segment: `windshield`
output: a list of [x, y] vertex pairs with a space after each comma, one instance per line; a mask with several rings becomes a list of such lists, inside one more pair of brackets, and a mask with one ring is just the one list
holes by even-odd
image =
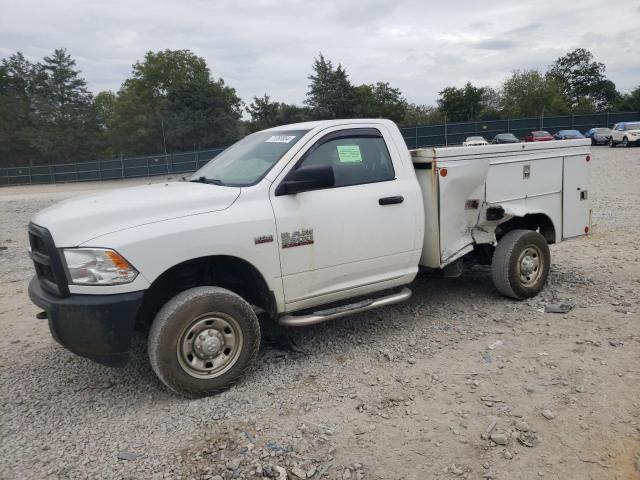
[[546, 131], [536, 131], [532, 132], [532, 134], [533, 137], [547, 137], [551, 135]]
[[595, 132], [600, 134], [602, 133], [606, 134], [610, 133], [610, 129], [606, 128], [598, 128], [594, 130], [596, 131]]
[[516, 138], [513, 134], [509, 133], [505, 133], [507, 134], [499, 134], [498, 137], [504, 139], [511, 139]]
[[308, 130], [272, 130], [254, 133], [244, 138], [231, 146], [215, 157], [192, 176], [190, 181], [230, 186], [248, 186], [256, 183], [263, 178], [274, 165], [282, 158], [284, 154], [292, 148]]
[[632, 122], [634, 123], [629, 123], [625, 124], [625, 130], [633, 130], [640, 129], [640, 122]]
[[469, 137], [465, 140], [468, 141], [485, 141], [483, 137], [477, 136], [473, 136], [475, 137]]

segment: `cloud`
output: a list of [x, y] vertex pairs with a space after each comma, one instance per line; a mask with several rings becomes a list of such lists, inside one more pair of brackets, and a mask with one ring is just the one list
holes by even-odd
[[473, 45], [476, 48], [488, 50], [505, 50], [515, 48], [519, 44], [514, 40], [503, 38], [495, 38], [493, 39], [488, 39], [475, 42]]
[[131, 72], [131, 66], [149, 50], [188, 49], [205, 58], [214, 76], [224, 78], [246, 102], [266, 92], [275, 100], [298, 103], [304, 100], [313, 58], [320, 52], [337, 64], [344, 65], [353, 83], [387, 81], [399, 88], [410, 102], [433, 104], [442, 88], [450, 85], [461, 86], [466, 82], [497, 87], [514, 69], [544, 69], [559, 56], [576, 47], [590, 48], [597, 60], [606, 63], [608, 75], [624, 92], [636, 86], [639, 76], [634, 40], [639, 38], [636, 0], [618, 0], [617, 9], [633, 13], [620, 16], [602, 16], [594, 23], [593, 11], [602, 5], [599, 0], [583, 0], [580, 7], [549, 0], [539, 0], [535, 3], [498, 0], [488, 3], [475, 0], [461, 0], [452, 8], [436, 0], [369, 0], [361, 3], [333, 0], [311, 3], [305, 0], [247, 0], [243, 2], [196, 0], [177, 2], [173, 0], [111, 0], [107, 3], [83, 0], [22, 0], [18, 1], [0, 0], [0, 58], [19, 50], [32, 60], [38, 60], [60, 46], [68, 48], [94, 92], [106, 89], [118, 90], [122, 82]]

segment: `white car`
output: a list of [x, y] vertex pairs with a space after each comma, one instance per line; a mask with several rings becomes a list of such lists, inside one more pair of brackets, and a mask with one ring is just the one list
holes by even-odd
[[463, 143], [461, 144], [464, 146], [475, 146], [488, 145], [489, 143], [481, 136], [473, 136], [471, 137], [467, 137]]
[[519, 300], [534, 296], [544, 287], [550, 267], [549, 245], [590, 232], [588, 182], [590, 140], [408, 150], [401, 133], [393, 121], [376, 119], [350, 119], [300, 123], [257, 132], [232, 145], [193, 175], [190, 181], [161, 183], [96, 193], [87, 197], [67, 200], [37, 213], [28, 228], [35, 275], [28, 288], [32, 301], [44, 310], [38, 318], [47, 318], [53, 338], [72, 352], [112, 367], [127, 364], [134, 329], [147, 330], [149, 362], [160, 379], [173, 391], [193, 397], [219, 392], [240, 379], [256, 361], [262, 333], [257, 313], [289, 327], [314, 324], [408, 299], [419, 268], [446, 269], [449, 276], [460, 274], [464, 256], [492, 266], [492, 278], [498, 292]]
[[640, 145], [640, 121], [633, 122], [622, 122], [615, 124], [611, 132], [609, 143], [610, 147], [614, 147], [617, 145], [621, 145], [624, 147], [629, 147], [633, 145]]

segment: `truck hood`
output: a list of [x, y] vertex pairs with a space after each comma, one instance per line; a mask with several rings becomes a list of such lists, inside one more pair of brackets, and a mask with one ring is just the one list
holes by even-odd
[[56, 204], [39, 212], [32, 218], [32, 222], [50, 230], [57, 247], [71, 247], [80, 245], [102, 235], [146, 224], [187, 216], [223, 210], [231, 206], [240, 194], [241, 188], [186, 182], [170, 182], [113, 190], [96, 194], [74, 197]]

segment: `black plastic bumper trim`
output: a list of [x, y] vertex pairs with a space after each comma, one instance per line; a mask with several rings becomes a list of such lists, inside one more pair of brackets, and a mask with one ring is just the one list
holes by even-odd
[[116, 294], [95, 295], [73, 294], [63, 298], [56, 297], [43, 289], [38, 279], [34, 277], [29, 284], [29, 295], [33, 303], [47, 312], [49, 327], [54, 339], [71, 352], [108, 366], [121, 367], [128, 363], [129, 351], [138, 311], [142, 303], [144, 291]]

